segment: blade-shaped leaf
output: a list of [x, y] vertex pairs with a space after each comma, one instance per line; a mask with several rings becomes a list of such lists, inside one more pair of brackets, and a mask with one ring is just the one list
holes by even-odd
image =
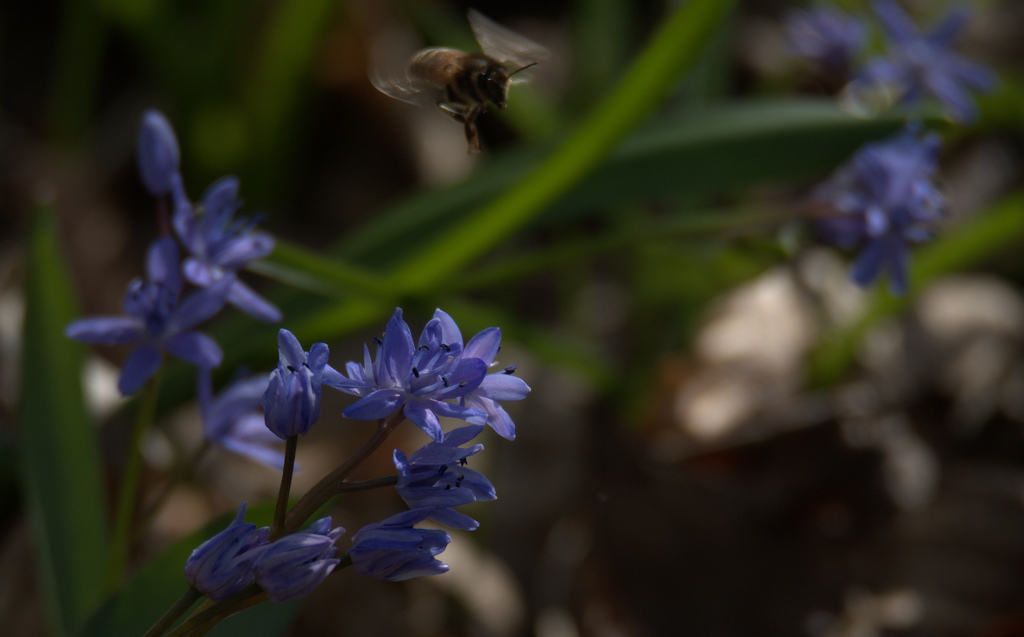
[[64, 326], [74, 318], [71, 290], [56, 240], [51, 209], [42, 206], [36, 211], [31, 235], [26, 294], [22, 380], [20, 443], [22, 456], [22, 475], [30, 517], [35, 533], [40, 564], [50, 606], [51, 628], [56, 634], [66, 634], [82, 623], [101, 601], [106, 552], [105, 527], [106, 507], [102, 487], [102, 474], [95, 429], [86, 414], [81, 387], [82, 347], [64, 337]]

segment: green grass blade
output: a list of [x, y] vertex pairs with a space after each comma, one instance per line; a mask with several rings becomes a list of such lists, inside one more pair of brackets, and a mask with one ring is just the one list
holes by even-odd
[[103, 573], [106, 560], [105, 520], [107, 509], [103, 494], [101, 465], [94, 426], [86, 414], [81, 388], [82, 347], [64, 337], [64, 326], [75, 317], [71, 289], [55, 236], [52, 210], [42, 205], [36, 212], [31, 235], [27, 282], [22, 379], [20, 438], [25, 497], [36, 538], [40, 566], [50, 608], [51, 630], [58, 635], [68, 634], [88, 617], [101, 601]]

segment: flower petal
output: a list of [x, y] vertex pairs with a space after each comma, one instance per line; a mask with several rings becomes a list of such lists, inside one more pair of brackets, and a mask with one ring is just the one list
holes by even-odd
[[229, 290], [234, 281], [234, 276], [227, 276], [218, 280], [206, 288], [199, 289], [187, 296], [173, 313], [165, 328], [165, 334], [172, 334], [188, 330], [205, 321], [219, 312], [226, 302]]
[[460, 329], [451, 316], [439, 308], [437, 308], [434, 313], [433, 318], [439, 320], [442, 334], [442, 342], [449, 345], [456, 344], [462, 345], [463, 341]]
[[[405, 416], [435, 441], [442, 441], [444, 436], [437, 415], [423, 403], [419, 401], [414, 401], [405, 404], [404, 411]], [[431, 401], [437, 404], [448, 404], [446, 403], [437, 403], [437, 401]]]
[[212, 338], [203, 333], [192, 331], [175, 335], [165, 341], [164, 345], [167, 351], [174, 356], [201, 368], [211, 368], [219, 366], [223, 358], [222, 350]]
[[387, 389], [380, 389], [370, 393], [343, 410], [343, 415], [348, 418], [360, 420], [374, 420], [388, 416], [399, 408], [405, 400], [405, 394], [397, 390]]
[[69, 338], [83, 342], [105, 345], [117, 345], [135, 343], [142, 339], [143, 329], [138, 320], [132, 317], [116, 316], [102, 316], [100, 317], [90, 317], [76, 320], [66, 326], [65, 335]]
[[133, 394], [144, 385], [146, 381], [156, 373], [162, 362], [161, 352], [155, 347], [147, 343], [136, 348], [129, 356], [123, 367], [118, 386], [122, 395]]
[[499, 328], [495, 327], [491, 327], [483, 330], [474, 336], [467, 344], [463, 353], [464, 358], [477, 358], [483, 360], [488, 366], [494, 360], [500, 348], [501, 336], [501, 332]]
[[499, 401], [511, 401], [522, 400], [530, 393], [531, 389], [521, 378], [510, 374], [497, 373], [486, 375], [475, 394]]

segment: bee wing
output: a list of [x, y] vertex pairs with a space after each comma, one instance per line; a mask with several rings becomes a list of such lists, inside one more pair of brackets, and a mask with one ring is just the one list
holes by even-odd
[[[513, 72], [520, 68], [533, 64], [546, 61], [548, 56], [547, 49], [527, 38], [497, 24], [474, 9], [469, 9], [468, 14], [468, 20], [475, 36], [484, 54], [503, 63], [509, 72]], [[517, 79], [526, 79], [518, 76], [511, 81], [515, 84]]]
[[434, 91], [429, 85], [414, 80], [406, 74], [386, 74], [375, 68], [371, 68], [369, 75], [370, 82], [376, 89], [392, 98], [418, 106], [426, 106], [435, 101]]

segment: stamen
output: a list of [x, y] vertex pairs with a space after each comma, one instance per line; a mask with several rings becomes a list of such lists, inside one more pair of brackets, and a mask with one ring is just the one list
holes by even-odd
[[440, 346], [445, 352], [449, 352], [451, 351], [451, 347], [449, 345], [442, 343], [441, 342]]
[[514, 364], [507, 366], [503, 371], [504, 375], [505, 374], [511, 375], [514, 374], [517, 368], [518, 367]]
[[414, 366], [411, 371], [416, 378], [419, 378], [419, 373], [418, 369]]
[[382, 338], [375, 336], [372, 338], [372, 342], [378, 346], [382, 345], [384, 343], [383, 342]]

